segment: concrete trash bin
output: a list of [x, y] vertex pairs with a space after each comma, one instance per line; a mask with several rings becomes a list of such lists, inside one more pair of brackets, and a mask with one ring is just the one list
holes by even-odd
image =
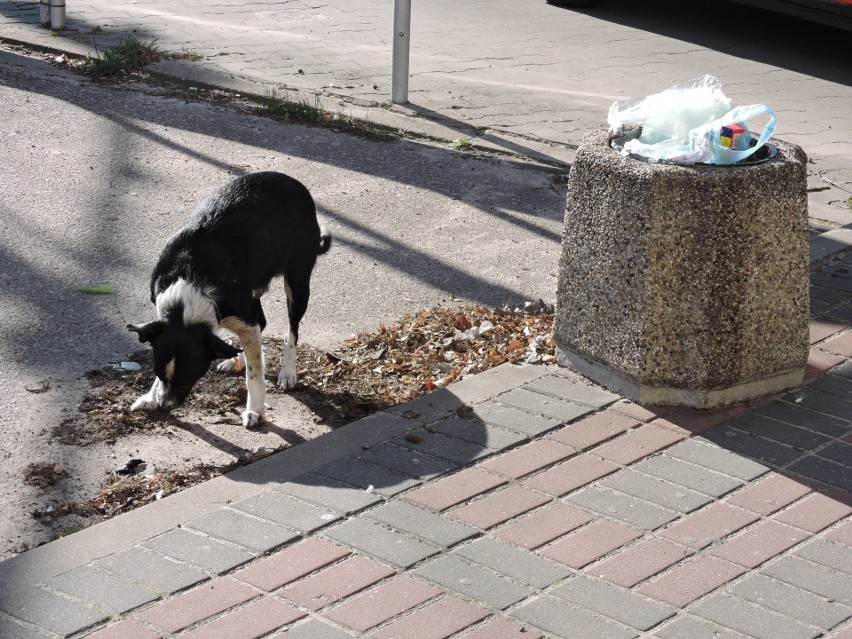
[[587, 133], [578, 152], [570, 174], [559, 274], [554, 332], [558, 362], [639, 403], [714, 408], [802, 386], [808, 351], [809, 279], [806, 157], [800, 147], [772, 139], [778, 155], [763, 162], [744, 165], [690, 167], [647, 162], [623, 156], [611, 147], [606, 131]]

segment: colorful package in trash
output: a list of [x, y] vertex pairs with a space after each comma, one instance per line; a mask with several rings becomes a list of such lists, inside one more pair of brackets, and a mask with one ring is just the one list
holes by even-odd
[[736, 124], [730, 124], [721, 127], [720, 132], [720, 143], [724, 146], [736, 150], [743, 150], [747, 149], [750, 136], [748, 132], [743, 126]]

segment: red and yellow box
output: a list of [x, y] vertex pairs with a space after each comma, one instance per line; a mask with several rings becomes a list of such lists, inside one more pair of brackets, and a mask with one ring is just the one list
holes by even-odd
[[720, 141], [723, 146], [736, 150], [742, 150], [748, 148], [750, 136], [747, 131], [743, 126], [736, 124], [729, 124], [731, 125], [722, 126], [720, 130]]

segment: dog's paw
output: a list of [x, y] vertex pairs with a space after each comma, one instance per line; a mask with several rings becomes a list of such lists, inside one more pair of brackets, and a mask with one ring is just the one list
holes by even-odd
[[132, 404], [130, 409], [131, 411], [148, 410], [148, 411], [158, 409], [158, 403], [156, 398], [147, 394], [140, 397]]
[[228, 359], [221, 362], [217, 365], [217, 370], [230, 373], [233, 372], [240, 373], [245, 370], [245, 357], [243, 353], [241, 353], [233, 358]]
[[295, 371], [291, 372], [282, 370], [279, 374], [277, 384], [278, 388], [285, 390], [292, 389], [296, 387], [298, 381], [298, 377]]
[[262, 415], [253, 411], [247, 410], [242, 413], [242, 420], [243, 426], [247, 429], [259, 428], [263, 424], [264, 420]]

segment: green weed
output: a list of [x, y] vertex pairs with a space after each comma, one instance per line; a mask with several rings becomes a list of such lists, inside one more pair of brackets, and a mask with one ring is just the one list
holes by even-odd
[[151, 63], [158, 61], [163, 56], [156, 46], [156, 39], [148, 43], [143, 43], [130, 33], [119, 39], [118, 44], [105, 50], [102, 55], [97, 58], [90, 58], [90, 74], [97, 79], [127, 74], [141, 69]]

